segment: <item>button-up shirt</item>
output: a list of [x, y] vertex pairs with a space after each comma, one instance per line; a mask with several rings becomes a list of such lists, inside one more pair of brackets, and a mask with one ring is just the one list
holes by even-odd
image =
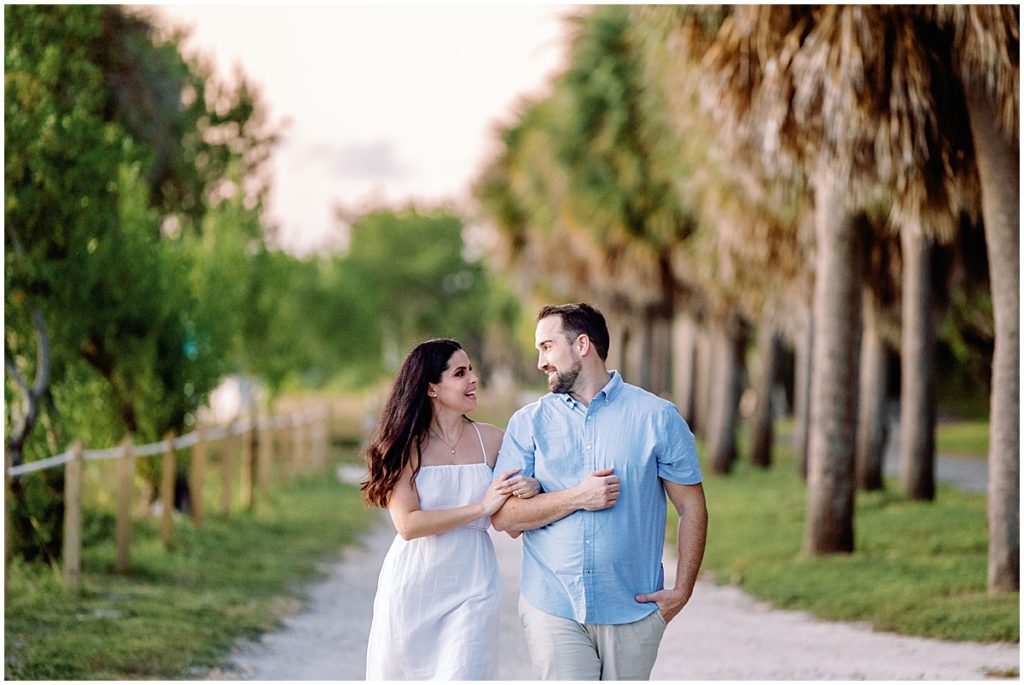
[[666, 496], [662, 479], [682, 484], [696, 484], [703, 481], [693, 435], [673, 404], [624, 381], [616, 371], [610, 371], [611, 379], [586, 407], [567, 394], [550, 393], [517, 411], [510, 419], [494, 470], [495, 474], [518, 468], [539, 480], [545, 493], [574, 487], [595, 470], [613, 468], [621, 483], [620, 497], [613, 507], [598, 511], [579, 510], [551, 524], [525, 532], [520, 589], [526, 600], [540, 611], [588, 624], [620, 624], [641, 620], [658, 608], [655, 603], [637, 603], [634, 596], [663, 590], [664, 575], [661, 562], [666, 526]]

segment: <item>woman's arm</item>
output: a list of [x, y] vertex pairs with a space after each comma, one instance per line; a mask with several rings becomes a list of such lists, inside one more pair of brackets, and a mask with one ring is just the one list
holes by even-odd
[[516, 472], [511, 470], [501, 478], [494, 481], [488, 489], [482, 501], [450, 509], [424, 510], [419, 509], [419, 501], [412, 485], [412, 467], [407, 467], [392, 493], [388, 508], [397, 533], [406, 540], [438, 534], [466, 524], [478, 518], [491, 515], [500, 508], [511, 492], [511, 486], [505, 481]]
[[[498, 427], [485, 423], [476, 423], [480, 429], [485, 448], [485, 457], [489, 466], [493, 469], [495, 465], [505, 432]], [[509, 487], [507, 491], [517, 499], [529, 499], [542, 491], [542, 487], [537, 479], [517, 473], [506, 481]], [[505, 531], [513, 540], [521, 535], [521, 531]]]

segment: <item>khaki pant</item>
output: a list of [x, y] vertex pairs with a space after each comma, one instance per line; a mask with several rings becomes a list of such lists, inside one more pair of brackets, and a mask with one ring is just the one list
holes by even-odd
[[541, 680], [648, 680], [654, 665], [666, 625], [659, 610], [645, 618], [629, 624], [584, 624], [545, 613], [534, 607], [520, 595], [519, 611], [536, 677]]

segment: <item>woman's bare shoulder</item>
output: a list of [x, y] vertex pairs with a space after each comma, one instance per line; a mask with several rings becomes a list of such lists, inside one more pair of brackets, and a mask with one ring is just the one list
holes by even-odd
[[495, 462], [498, 458], [498, 452], [502, 445], [502, 438], [505, 437], [505, 431], [498, 427], [485, 423], [476, 422], [476, 427], [480, 429], [480, 437], [483, 441], [483, 450], [487, 455], [487, 463], [494, 468]]
[[504, 437], [504, 431], [496, 426], [488, 423], [476, 422], [476, 424], [480, 430], [482, 436], [485, 441], [489, 438], [500, 440]]

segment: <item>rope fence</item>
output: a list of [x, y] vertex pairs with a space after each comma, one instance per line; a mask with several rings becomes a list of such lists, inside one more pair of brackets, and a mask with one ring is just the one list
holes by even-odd
[[196, 527], [202, 526], [205, 514], [204, 496], [207, 479], [208, 447], [220, 442], [220, 513], [228, 517], [232, 506], [232, 493], [237, 476], [242, 507], [251, 511], [258, 500], [270, 498], [273, 464], [277, 465], [278, 479], [286, 481], [303, 472], [321, 468], [326, 462], [330, 408], [325, 403], [315, 408], [274, 417], [243, 418], [226, 425], [202, 427], [179, 437], [170, 432], [156, 442], [136, 446], [128, 435], [119, 446], [86, 450], [78, 440], [67, 451], [43, 459], [6, 468], [8, 479], [62, 466], [65, 470], [64, 493], [63, 577], [65, 586], [72, 591], [80, 590], [82, 547], [83, 496], [83, 467], [85, 461], [117, 460], [116, 493], [116, 570], [123, 573], [130, 569], [130, 546], [136, 458], [161, 457], [159, 491], [161, 535], [165, 548], [169, 548], [173, 540], [173, 514], [178, 451], [190, 450], [191, 458], [187, 475], [190, 499], [190, 518]]

